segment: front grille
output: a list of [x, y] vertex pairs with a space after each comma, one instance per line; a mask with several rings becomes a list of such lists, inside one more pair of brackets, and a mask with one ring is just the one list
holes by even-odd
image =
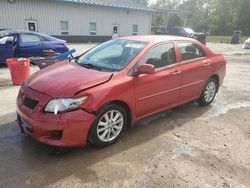
[[25, 97], [23, 101], [23, 105], [24, 105], [29, 108], [32, 109], [34, 109], [38, 103], [38, 101], [31, 99], [27, 97]]

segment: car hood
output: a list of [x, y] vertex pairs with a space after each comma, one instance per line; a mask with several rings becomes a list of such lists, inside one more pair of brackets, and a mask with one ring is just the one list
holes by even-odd
[[73, 97], [77, 93], [82, 90], [84, 90], [104, 83], [110, 80], [112, 76], [112, 73], [98, 71], [85, 68], [77, 64], [68, 62], [69, 61], [62, 61], [64, 62], [57, 63], [35, 73], [28, 79], [26, 84], [33, 89], [51, 96], [55, 98], [62, 98]]

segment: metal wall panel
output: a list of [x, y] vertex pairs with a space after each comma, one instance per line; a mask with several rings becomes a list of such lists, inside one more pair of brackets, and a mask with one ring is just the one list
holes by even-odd
[[89, 36], [89, 22], [96, 22], [97, 26], [97, 36], [112, 36], [112, 24], [117, 24], [120, 26], [119, 31], [119, 36], [132, 35], [133, 28], [133, 24], [138, 24], [138, 34], [150, 34], [151, 22], [151, 13], [143, 11], [131, 10], [116, 8], [101, 7], [95, 6], [85, 5], [78, 3], [68, 3], [49, 0], [17, 0], [13, 3], [9, 3], [8, 0], [0, 0], [0, 29], [27, 29], [26, 20], [36, 20], [38, 31], [44, 33], [51, 35], [61, 35], [60, 25], [60, 21], [68, 21], [69, 29], [69, 35], [85, 36]]

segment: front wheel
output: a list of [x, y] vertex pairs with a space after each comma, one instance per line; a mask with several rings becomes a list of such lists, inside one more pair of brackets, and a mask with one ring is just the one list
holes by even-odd
[[125, 110], [121, 107], [115, 104], [111, 104], [102, 108], [97, 116], [97, 117], [92, 126], [89, 133], [89, 140], [93, 145], [101, 147], [110, 145], [119, 139], [128, 122], [127, 117], [128, 119], [127, 114]]
[[214, 99], [218, 90], [218, 84], [217, 82], [214, 78], [210, 78], [207, 82], [203, 90], [200, 98], [199, 101], [198, 101], [201, 106], [207, 105], [213, 102]]

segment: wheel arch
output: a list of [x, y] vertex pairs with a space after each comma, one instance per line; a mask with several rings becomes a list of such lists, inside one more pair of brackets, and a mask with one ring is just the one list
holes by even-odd
[[[118, 105], [123, 108], [124, 108], [127, 114], [128, 120], [128, 127], [132, 127], [134, 124], [134, 120], [131, 109], [127, 103], [121, 100], [113, 100], [111, 101], [110, 101], [102, 105], [98, 110], [93, 113], [96, 115], [98, 115], [99, 114], [101, 109], [112, 104], [114, 104]], [[88, 132], [87, 141], [93, 144], [93, 141], [90, 136], [91, 127]]]
[[216, 80], [217, 84], [217, 93], [219, 88], [220, 83], [219, 85], [220, 82], [219, 77], [217, 74], [213, 74], [210, 78], [212, 78]]
[[122, 107], [123, 108], [124, 108], [127, 114], [128, 120], [128, 126], [131, 126], [129, 127], [133, 126], [134, 119], [133, 116], [132, 111], [129, 105], [125, 102], [121, 100], [114, 100], [110, 101], [101, 106], [96, 112], [96, 114], [100, 113], [98, 111], [104, 107], [112, 104], [115, 104]]

